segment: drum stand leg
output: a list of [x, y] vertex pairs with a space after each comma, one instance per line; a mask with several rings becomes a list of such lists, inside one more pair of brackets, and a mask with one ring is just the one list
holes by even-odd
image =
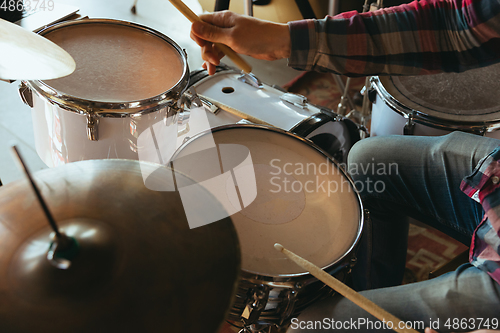
[[350, 78], [347, 78], [345, 86], [344, 84], [341, 76], [336, 74], [332, 74], [333, 77], [336, 83], [339, 90], [342, 94], [340, 102], [338, 106], [337, 113], [340, 115], [345, 116], [347, 112], [346, 102], [346, 100], [349, 105], [350, 110], [354, 110], [355, 108], [354, 103], [351, 97], [348, 92], [350, 84]]

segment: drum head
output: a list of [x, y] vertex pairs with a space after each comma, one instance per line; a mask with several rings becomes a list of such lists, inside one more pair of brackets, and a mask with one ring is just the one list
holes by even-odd
[[433, 75], [380, 77], [380, 80], [386, 91], [395, 99], [408, 108], [436, 118], [459, 122], [477, 122], [481, 123], [500, 119], [500, 95], [497, 88], [497, 84], [500, 80], [500, 64], [471, 70], [461, 73], [445, 73]]
[[175, 47], [173, 42], [165, 36], [157, 32], [132, 23], [110, 20], [83, 20], [56, 25], [41, 34], [63, 48], [73, 57], [76, 63], [75, 73], [63, 78], [43, 82], [63, 94], [82, 99], [100, 102], [126, 102], [142, 100], [151, 98], [170, 90], [181, 80], [183, 73], [187, 71], [187, 64], [179, 49]]
[[[233, 207], [225, 207], [226, 211], [233, 212], [232, 219], [240, 239], [243, 271], [268, 276], [280, 276], [307, 273], [274, 249], [273, 245], [278, 242], [303, 257], [321, 267], [327, 267], [340, 260], [350, 252], [360, 235], [362, 214], [360, 200], [350, 181], [336, 164], [302, 138], [276, 129], [251, 125], [231, 126], [215, 128], [213, 133], [203, 133], [180, 148], [173, 161], [174, 168], [203, 184], [210, 184], [220, 173], [228, 174], [222, 188], [215, 196], [224, 202], [228, 197]], [[227, 161], [230, 157], [236, 160], [231, 166]], [[256, 193], [252, 196], [252, 189], [256, 184]]]

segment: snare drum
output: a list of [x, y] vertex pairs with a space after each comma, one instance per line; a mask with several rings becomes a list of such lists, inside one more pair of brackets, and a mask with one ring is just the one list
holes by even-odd
[[[350, 149], [360, 138], [358, 127], [350, 120], [335, 114], [332, 110], [310, 104], [305, 97], [287, 92], [261, 82], [253, 76], [243, 75], [239, 72], [227, 66], [218, 66], [215, 75], [209, 76], [206, 70], [199, 70], [191, 72], [190, 85], [194, 87], [209, 111], [207, 115], [209, 124], [213, 127], [241, 122], [242, 118], [225, 111], [224, 106], [226, 105], [242, 113], [261, 120], [270, 125], [299, 135], [312, 141], [340, 162], [345, 163]], [[190, 118], [190, 128], [194, 129], [200, 121], [195, 113]], [[188, 136], [199, 133], [193, 130]], [[211, 104], [204, 96], [215, 102]]]
[[113, 158], [138, 159], [138, 148], [137, 137], [142, 131], [161, 121], [165, 123], [166, 130], [175, 147], [180, 96], [188, 85], [189, 72], [185, 53], [174, 41], [157, 31], [134, 23], [104, 19], [85, 19], [57, 24], [42, 30], [40, 34], [62, 47], [76, 60], [76, 71], [69, 76], [53, 80], [23, 82], [20, 90], [22, 98], [32, 109], [36, 149], [40, 157], [49, 167], [80, 160]]
[[[360, 237], [363, 225], [364, 214], [361, 201], [350, 178], [336, 162], [306, 140], [296, 135], [271, 127], [241, 124], [222, 126], [200, 134], [183, 145], [173, 157], [173, 166], [176, 171], [186, 175], [200, 184], [209, 184], [216, 171], [223, 165], [223, 172], [230, 172], [234, 175], [226, 179], [214, 196], [235, 197], [234, 204], [238, 211], [231, 216], [239, 237], [242, 256], [242, 274], [236, 299], [230, 311], [229, 321], [238, 326], [260, 331], [272, 326], [281, 327], [302, 310], [316, 300], [328, 294], [330, 290], [282, 254], [276, 251], [272, 245], [278, 242], [332, 274], [344, 274], [351, 263], [354, 248]], [[257, 190], [255, 200], [245, 201], [248, 195], [242, 190], [249, 181], [248, 167], [237, 169], [238, 161], [230, 166], [228, 156], [222, 156], [229, 150], [223, 146], [234, 147], [240, 145], [252, 161]], [[207, 154], [207, 147], [213, 147], [213, 153]], [[214, 167], [209, 166], [212, 159]], [[225, 211], [235, 210], [231, 207]]]
[[371, 136], [395, 134], [422, 135], [443, 135], [455, 130], [459, 130], [496, 138], [500, 138], [500, 131], [496, 131], [500, 126], [500, 97], [496, 83], [500, 81], [500, 63], [492, 66], [471, 70], [461, 73], [445, 73], [433, 75], [411, 76], [372, 77], [372, 88], [376, 93], [372, 109]]

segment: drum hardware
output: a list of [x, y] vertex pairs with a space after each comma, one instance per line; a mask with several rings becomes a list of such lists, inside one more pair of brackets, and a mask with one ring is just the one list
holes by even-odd
[[2, 51], [0, 54], [0, 78], [7, 81], [14, 80], [54, 79], [66, 76], [74, 72], [76, 65], [74, 59], [62, 48], [45, 38], [0, 18], [0, 34], [3, 38], [0, 42], [0, 47]]
[[136, 8], [138, 1], [139, 0], [134, 0], [133, 6], [131, 8], [131, 12], [134, 14], [138, 13], [137, 12]]
[[242, 73], [242, 75], [237, 79], [252, 86], [253, 87], [261, 89], [264, 88], [263, 84], [256, 76], [251, 73]]
[[346, 80], [346, 84], [343, 83], [341, 76], [336, 74], [332, 74], [333, 77], [337, 84], [339, 91], [342, 92], [341, 98], [339, 104], [338, 103], [337, 113], [343, 116], [347, 115], [347, 108], [346, 103], [348, 103], [351, 110], [355, 110], [355, 106], [351, 96], [348, 94], [351, 79], [348, 77]]
[[47, 259], [55, 268], [66, 270], [70, 268], [71, 264], [71, 260], [75, 258], [79, 251], [79, 246], [76, 239], [72, 238], [61, 232], [40, 192], [16, 146], [12, 146], [13, 155], [18, 163], [20, 168], [23, 170], [40, 205], [47, 219], [49, 225], [54, 232], [54, 235], [47, 254]]
[[21, 81], [19, 88], [19, 94], [21, 98], [22, 101], [31, 108], [33, 108], [33, 97], [31, 89], [24, 83], [26, 82]]
[[367, 92], [368, 89], [365, 87], [370, 87], [370, 77], [365, 77], [365, 81], [362, 106], [361, 111], [361, 120], [360, 124], [365, 127], [369, 118], [370, 119], [371, 115], [370, 110], [370, 102], [369, 95]]
[[95, 113], [90, 110], [86, 115], [87, 121], [87, 135], [89, 140], [92, 141], [98, 141], [98, 132], [99, 118]]
[[269, 287], [262, 284], [248, 290], [247, 295], [248, 299], [241, 316], [244, 326], [248, 326], [256, 322], [260, 316], [266, 305], [269, 297]]
[[307, 104], [308, 100], [305, 96], [297, 94], [290, 93], [286, 93], [282, 95], [281, 94], [280, 99], [283, 101], [304, 109], [307, 109]]
[[210, 102], [210, 101], [203, 97], [199, 97], [201, 101], [202, 101], [204, 105], [206, 105], [208, 109], [212, 114], [217, 115], [217, 114], [221, 109], [216, 105]]
[[221, 109], [216, 105], [208, 100], [204, 97], [197, 95], [196, 95], [198, 99], [202, 102], [202, 104], [206, 106], [208, 111], [215, 115], [217, 115]]
[[415, 126], [413, 119], [414, 118], [416, 113], [414, 112], [412, 112], [412, 113], [408, 115], [406, 119], [407, 119], [406, 123], [404, 126], [403, 131], [403, 135], [413, 135]]

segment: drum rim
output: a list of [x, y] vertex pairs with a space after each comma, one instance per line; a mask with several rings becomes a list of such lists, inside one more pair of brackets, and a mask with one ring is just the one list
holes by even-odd
[[[435, 128], [447, 130], [460, 130], [477, 133], [491, 132], [500, 128], [500, 115], [495, 114], [489, 117], [485, 117], [485, 120], [479, 121], [462, 119], [474, 116], [470, 115], [449, 115], [449, 117], [436, 116], [433, 111], [426, 107], [417, 104], [411, 101], [405, 96], [401, 94], [403, 101], [399, 100], [389, 92], [389, 87], [396, 89], [391, 79], [393, 76], [373, 76], [370, 81], [372, 87], [382, 99], [387, 106], [400, 115], [407, 119], [411, 117], [414, 122], [429, 126]], [[426, 113], [417, 109], [417, 107], [431, 112]], [[500, 105], [499, 110], [500, 113]]]
[[[81, 114], [85, 114], [91, 112], [96, 114], [114, 117], [122, 117], [138, 115], [154, 112], [161, 108], [166, 107], [173, 99], [177, 99], [187, 88], [189, 80], [189, 70], [185, 51], [174, 41], [164, 34], [152, 28], [137, 23], [124, 20], [108, 19], [97, 18], [95, 19], [85, 19], [66, 21], [53, 24], [44, 28], [37, 33], [42, 35], [58, 30], [83, 24], [105, 24], [128, 27], [148, 33], [166, 42], [176, 50], [180, 57], [183, 67], [183, 72], [180, 78], [174, 86], [158, 95], [141, 100], [118, 102], [109, 102], [95, 101], [77, 97], [67, 94], [52, 87], [41, 80], [37, 80], [23, 81], [26, 85], [37, 93], [36, 94], [52, 103], [57, 105], [63, 109]], [[114, 111], [107, 113], [105, 112], [110, 110]]]
[[[247, 128], [274, 132], [288, 136], [313, 149], [323, 155], [340, 170], [341, 174], [347, 179], [352, 189], [358, 204], [359, 217], [358, 222], [358, 228], [356, 236], [353, 242], [350, 246], [339, 258], [328, 264], [320, 267], [323, 271], [328, 271], [351, 255], [359, 242], [363, 232], [365, 219], [365, 213], [360, 195], [355, 186], [352, 178], [339, 164], [332, 156], [309, 140], [287, 131], [275, 127], [255, 124], [230, 124], [219, 126], [206, 130], [195, 135], [181, 145], [174, 153], [169, 163], [173, 162], [184, 148], [192, 142], [203, 136], [216, 132], [239, 128]], [[284, 282], [288, 279], [300, 277], [309, 278], [313, 276], [308, 272], [285, 274], [268, 274], [264, 275], [258, 272], [254, 272], [246, 270], [241, 267], [242, 279], [246, 276], [266, 282], [266, 281], [275, 282], [277, 278]]]

